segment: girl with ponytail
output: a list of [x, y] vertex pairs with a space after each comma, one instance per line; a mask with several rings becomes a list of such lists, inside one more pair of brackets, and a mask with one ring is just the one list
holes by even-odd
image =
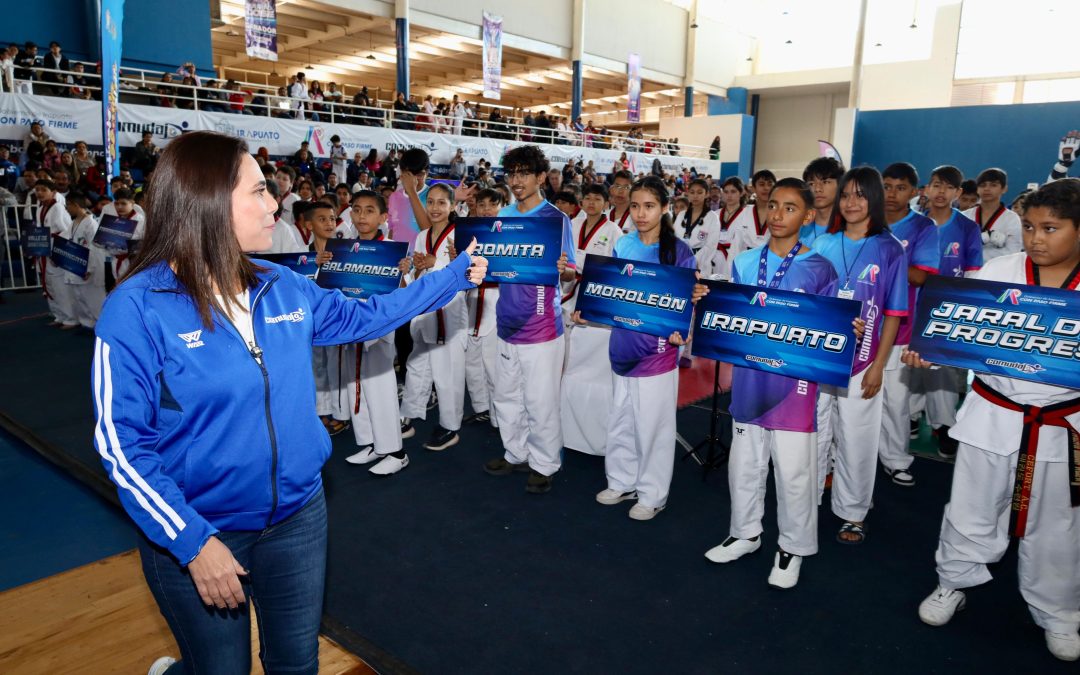
[[[609, 356], [614, 376], [614, 393], [608, 425], [605, 465], [608, 487], [595, 496], [599, 504], [612, 505], [628, 500], [637, 500], [628, 515], [634, 520], [649, 520], [665, 507], [673, 471], [679, 347], [686, 341], [677, 331], [664, 339], [616, 327], [611, 329]], [[696, 262], [691, 248], [676, 235], [668, 209], [670, 198], [662, 180], [649, 176], [634, 183], [630, 191], [630, 216], [635, 227], [616, 242], [614, 256], [623, 259], [664, 264], [696, 269]], [[579, 312], [574, 312], [575, 322], [582, 323]]]

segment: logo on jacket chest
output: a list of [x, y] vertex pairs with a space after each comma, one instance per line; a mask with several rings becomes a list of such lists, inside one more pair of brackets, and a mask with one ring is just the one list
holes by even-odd
[[197, 330], [192, 332], [177, 334], [184, 342], [187, 348], [191, 349], [204, 346], [204, 342], [200, 339], [201, 337], [202, 330]]
[[272, 317], [265, 317], [265, 324], [275, 324], [285, 322], [299, 323], [304, 321], [305, 317], [305, 312], [303, 308], [298, 308], [297, 310], [287, 313]]

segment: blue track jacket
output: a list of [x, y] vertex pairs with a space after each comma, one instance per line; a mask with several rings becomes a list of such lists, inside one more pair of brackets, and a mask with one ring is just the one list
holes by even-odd
[[181, 291], [173, 271], [163, 263], [132, 276], [110, 294], [98, 322], [93, 369], [93, 392], [96, 412], [95, 445], [110, 478], [117, 484], [122, 505], [150, 540], [168, 550], [181, 564], [188, 564], [216, 531], [261, 530], [294, 514], [322, 487], [321, 469], [331, 453], [331, 442], [315, 410], [316, 393], [312, 367], [312, 347], [367, 341], [385, 335], [417, 315], [443, 307], [459, 291], [473, 287], [465, 278], [470, 256], [461, 255], [444, 270], [427, 274], [406, 288], [362, 302], [348, 299], [337, 290], [327, 290], [286, 268], [265, 262], [249, 298], [257, 346], [251, 351], [227, 318], [215, 313], [213, 331], [204, 329], [192, 299]]

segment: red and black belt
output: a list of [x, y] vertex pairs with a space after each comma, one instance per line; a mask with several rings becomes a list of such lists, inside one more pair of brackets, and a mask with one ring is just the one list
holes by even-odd
[[1023, 413], [1023, 426], [1013, 492], [1010, 523], [1010, 531], [1013, 536], [1024, 537], [1029, 512], [1040, 430], [1046, 425], [1064, 428], [1068, 434], [1068, 456], [1071, 506], [1080, 506], [1080, 475], [1077, 470], [1080, 465], [1080, 434], [1066, 419], [1068, 415], [1080, 412], [1080, 398], [1070, 400], [1043, 407], [1019, 404], [992, 388], [977, 377], [973, 383], [973, 390], [988, 401], [1006, 409]]
[[497, 284], [490, 282], [482, 282], [478, 288], [476, 316], [473, 328], [473, 336], [478, 338], [484, 311], [484, 301], [486, 289], [497, 287]]

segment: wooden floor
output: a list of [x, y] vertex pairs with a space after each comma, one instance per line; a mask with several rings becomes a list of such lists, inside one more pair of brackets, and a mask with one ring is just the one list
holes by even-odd
[[[178, 650], [143, 578], [137, 551], [130, 551], [55, 576], [0, 593], [0, 672], [5, 675], [68, 674], [143, 674], [156, 658], [165, 655], [178, 656]], [[320, 636], [320, 673], [339, 675], [365, 675], [376, 672], [362, 661], [325, 638]], [[263, 674], [258, 662], [257, 631], [253, 620], [253, 673]]]

